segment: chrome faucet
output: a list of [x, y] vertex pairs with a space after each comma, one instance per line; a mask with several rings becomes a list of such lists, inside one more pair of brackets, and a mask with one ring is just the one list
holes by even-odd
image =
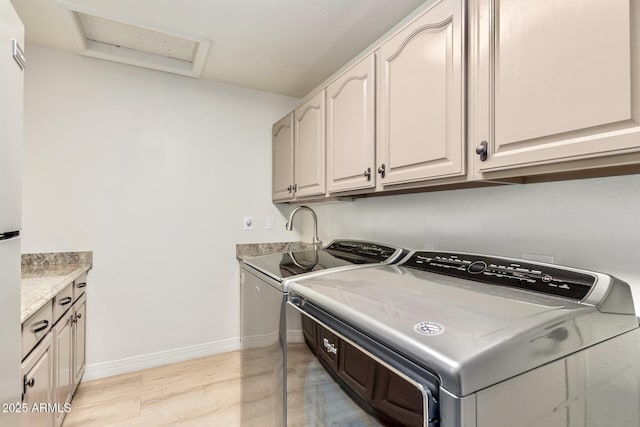
[[316, 214], [312, 209], [307, 206], [299, 206], [292, 211], [289, 218], [288, 222], [286, 224], [286, 230], [291, 231], [293, 230], [293, 220], [296, 213], [302, 210], [308, 210], [311, 214], [313, 218], [314, 226], [314, 230], [313, 245], [317, 247], [321, 246], [322, 242], [319, 240], [317, 228], [317, 218]]

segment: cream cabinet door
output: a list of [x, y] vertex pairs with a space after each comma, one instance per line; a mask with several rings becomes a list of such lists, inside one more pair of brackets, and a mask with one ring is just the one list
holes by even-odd
[[300, 197], [325, 194], [325, 180], [325, 94], [324, 89], [295, 110], [295, 198]]
[[349, 190], [371, 188], [375, 186], [375, 129], [374, 102], [375, 80], [375, 56], [371, 54], [353, 67], [329, 85], [327, 89], [327, 121], [326, 125], [327, 133], [327, 188], [330, 193]]
[[273, 125], [272, 132], [272, 197], [273, 201], [278, 201], [289, 200], [293, 198], [294, 172], [294, 135], [293, 112], [291, 112]]
[[[72, 396], [73, 372], [73, 360], [72, 356], [73, 352], [72, 327], [72, 323], [74, 316], [73, 310], [69, 310], [59, 321], [53, 329], [54, 346], [56, 358], [54, 358], [55, 398], [54, 402], [58, 404], [59, 408], [63, 408], [65, 404], [70, 402]], [[62, 409], [56, 416], [55, 426], [61, 426], [66, 414]]]
[[54, 427], [54, 412], [47, 410], [47, 405], [54, 402], [54, 386], [53, 363], [54, 358], [52, 340], [52, 334], [48, 333], [25, 360], [22, 365], [23, 377], [23, 402], [27, 407], [27, 412], [22, 415], [22, 427]]
[[73, 312], [74, 310], [74, 317], [72, 325], [73, 349], [73, 384], [72, 393], [74, 393], [80, 382], [84, 373], [86, 364], [86, 296], [82, 296], [79, 300], [74, 303]]
[[472, 109], [471, 145], [478, 146], [486, 140], [487, 159], [474, 158], [475, 170], [480, 173], [623, 153], [640, 150], [640, 3], [636, 0], [538, 0], [534, 1], [512, 0], [480, 0], [470, 3], [470, 85], [475, 91]]
[[465, 151], [464, 130], [465, 126], [464, 39], [463, 0], [438, 0], [422, 15], [382, 45], [377, 52], [378, 70], [379, 75], [377, 95], [377, 147], [379, 182], [382, 186], [393, 184], [455, 176], [465, 174]]

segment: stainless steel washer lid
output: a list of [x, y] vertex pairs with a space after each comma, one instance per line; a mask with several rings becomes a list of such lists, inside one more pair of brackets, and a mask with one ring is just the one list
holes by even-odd
[[350, 240], [334, 240], [324, 248], [317, 250], [310, 250], [275, 254], [251, 258], [244, 260], [244, 264], [268, 276], [278, 282], [282, 282], [286, 279], [302, 275], [314, 273], [330, 269], [343, 268], [371, 264], [385, 264], [399, 261], [406, 251], [398, 247], [368, 241]]
[[[381, 266], [367, 269], [331, 273], [320, 277], [305, 278], [289, 286], [289, 301], [299, 305], [310, 303], [359, 330], [438, 375], [444, 388], [455, 395], [464, 396], [639, 326], [634, 314], [602, 313], [596, 306], [561, 298], [395, 266]], [[603, 307], [608, 306], [607, 297], [618, 298], [626, 293], [612, 291], [613, 285], [628, 290], [628, 285], [609, 276], [596, 273], [597, 285], [607, 289], [601, 301]]]

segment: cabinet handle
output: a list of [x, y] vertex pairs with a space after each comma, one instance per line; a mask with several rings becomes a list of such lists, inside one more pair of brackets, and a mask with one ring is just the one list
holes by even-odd
[[287, 187], [288, 193], [290, 193], [292, 192], [292, 185], [290, 185]]
[[371, 168], [367, 168], [364, 173], [364, 177], [368, 178], [367, 179], [367, 181], [370, 181], [371, 179]]
[[32, 333], [37, 333], [42, 331], [48, 328], [49, 324], [49, 321], [47, 320], [41, 320], [43, 321], [39, 322], [35, 325], [34, 324], [31, 330]]
[[488, 156], [488, 142], [486, 141], [482, 141], [476, 148], [476, 155], [477, 153], [480, 157], [481, 162], [482, 161], [486, 161]]
[[381, 178], [385, 178], [386, 172], [386, 168], [384, 163], [378, 168], [377, 172], [381, 175]]
[[73, 300], [72, 297], [65, 297], [59, 301], [59, 305], [62, 306], [64, 306], [70, 304], [72, 301]]
[[293, 192], [295, 193], [297, 190], [297, 184], [294, 184], [293, 187]]
[[331, 354], [332, 353], [336, 355], [337, 355], [337, 347], [333, 344], [326, 338], [323, 338], [323, 346], [324, 346], [326, 351]]
[[77, 284], [76, 287], [79, 288], [85, 288], [87, 284], [86, 282], [82, 282], [82, 283]]
[[24, 403], [24, 399], [27, 393], [27, 388], [31, 388], [34, 387], [35, 383], [35, 379], [33, 378], [29, 379], [28, 380], [26, 375], [24, 375], [23, 380], [23, 384], [22, 399], [21, 399]]

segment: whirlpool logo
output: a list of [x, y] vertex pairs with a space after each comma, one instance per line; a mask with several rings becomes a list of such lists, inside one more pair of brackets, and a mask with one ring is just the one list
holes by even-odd
[[432, 336], [439, 335], [445, 332], [445, 329], [443, 325], [435, 322], [428, 322], [424, 321], [426, 322], [421, 322], [414, 325], [414, 331], [419, 334], [428, 336]]

